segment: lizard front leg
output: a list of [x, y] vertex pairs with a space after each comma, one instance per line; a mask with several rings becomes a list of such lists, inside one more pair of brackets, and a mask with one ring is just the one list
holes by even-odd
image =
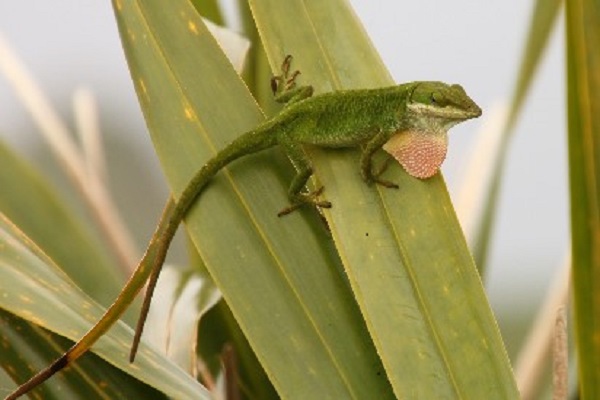
[[373, 169], [373, 156], [389, 139], [389, 134], [382, 131], [375, 135], [366, 145], [362, 151], [360, 162], [361, 173], [364, 181], [368, 184], [372, 184], [374, 182], [388, 188], [398, 188], [398, 185], [392, 182], [378, 178], [384, 172], [387, 166], [387, 161], [383, 164], [382, 168], [379, 168], [374, 174]]
[[312, 175], [313, 171], [310, 160], [300, 144], [291, 142], [284, 142], [279, 144], [281, 144], [290, 160], [294, 166], [297, 172], [290, 185], [288, 192], [288, 197], [290, 201], [290, 206], [280, 211], [277, 216], [286, 215], [307, 204], [322, 208], [330, 208], [332, 204], [328, 201], [321, 201], [317, 200], [318, 196], [322, 193], [324, 188], [322, 187], [312, 192], [303, 192], [307, 185], [309, 179]]

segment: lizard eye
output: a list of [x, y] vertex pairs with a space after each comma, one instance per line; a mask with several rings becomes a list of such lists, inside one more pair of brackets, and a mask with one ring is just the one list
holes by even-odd
[[431, 104], [435, 104], [441, 106], [445, 106], [447, 102], [442, 94], [438, 92], [432, 92], [430, 96], [430, 98]]

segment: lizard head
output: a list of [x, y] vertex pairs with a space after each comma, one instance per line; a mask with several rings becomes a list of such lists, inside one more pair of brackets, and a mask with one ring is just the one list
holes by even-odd
[[452, 127], [460, 122], [480, 116], [482, 112], [479, 107], [466, 93], [460, 85], [450, 85], [440, 82], [418, 82], [414, 86], [406, 105], [406, 113], [405, 126], [393, 136], [384, 144], [383, 149], [394, 157], [410, 175], [421, 179], [428, 178], [436, 174], [445, 158], [447, 150], [447, 131]]
[[411, 122], [416, 125], [414, 128], [420, 128], [429, 131], [446, 131], [460, 122], [480, 116], [482, 112], [478, 105], [469, 97], [461, 86], [457, 84], [449, 85], [442, 82], [417, 82], [410, 96], [407, 106], [407, 110], [410, 116]]

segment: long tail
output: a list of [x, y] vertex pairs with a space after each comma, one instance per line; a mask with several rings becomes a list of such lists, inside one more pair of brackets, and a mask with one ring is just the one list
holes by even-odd
[[179, 225], [185, 216], [187, 212], [215, 174], [231, 162], [245, 155], [251, 154], [273, 146], [277, 143], [270, 124], [266, 123], [252, 131], [246, 133], [235, 140], [204, 165], [191, 180], [182, 193], [178, 201], [169, 199], [162, 213], [156, 229], [141, 260], [115, 301], [106, 311], [99, 321], [77, 342], [66, 352], [49, 366], [39, 372], [6, 397], [5, 400], [13, 400], [27, 393], [69, 365], [89, 350], [92, 345], [118, 320], [150, 277], [148, 289], [142, 309], [130, 355], [130, 362], [134, 359], [136, 353], [153, 292], [170, 244]]
[[[146, 259], [150, 249], [155, 248], [154, 253], [150, 259], [151, 265], [151, 274], [148, 281], [148, 285], [136, 327], [129, 358], [130, 362], [134, 361], [150, 306], [153, 293], [161, 271], [168, 249], [180, 223], [212, 177], [219, 171], [231, 162], [243, 156], [257, 152], [276, 145], [276, 139], [272, 131], [272, 124], [268, 122], [241, 136], [228, 145], [216, 156], [207, 162], [196, 174], [187, 185], [176, 204], [171, 208], [172, 200], [168, 200], [156, 230], [149, 244], [142, 262]], [[165, 225], [161, 232], [161, 225]]]

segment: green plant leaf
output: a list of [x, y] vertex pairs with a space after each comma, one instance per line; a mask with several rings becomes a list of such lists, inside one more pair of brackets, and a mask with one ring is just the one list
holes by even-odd
[[217, 0], [192, 0], [191, 2], [198, 11], [202, 16], [217, 24], [222, 25], [224, 21], [223, 14]]
[[600, 116], [600, 100], [598, 96], [600, 89], [600, 7], [597, 1], [578, 0], [566, 2], [567, 83], [568, 109], [568, 132], [571, 215], [572, 249], [572, 269], [579, 383], [580, 399], [595, 399], [600, 397], [600, 361], [597, 356], [600, 352], [600, 344], [597, 339], [600, 335], [600, 327], [598, 317], [600, 310]]
[[[158, 391], [146, 385], [107, 363], [96, 355], [88, 354], [82, 358], [60, 378], [37, 388], [35, 393], [38, 397], [47, 400], [56, 399], [93, 398], [127, 399], [144, 398], [160, 399], [165, 397]], [[23, 382], [40, 369], [44, 368], [71, 345], [68, 340], [25, 321], [3, 310], [0, 310], [0, 341], [11, 344], [2, 348], [2, 364], [15, 382]], [[2, 392], [6, 394], [15, 383], [11, 382], [10, 386], [2, 386]]]
[[123, 280], [114, 266], [114, 262], [106, 255], [106, 250], [84, 225], [82, 218], [77, 216], [34, 169], [2, 143], [0, 141], [0, 157], [2, 164], [0, 171], [0, 185], [3, 189], [0, 198], [0, 210], [41, 248], [87, 293], [96, 300], [105, 305], [109, 305], [120, 290]]
[[[412, 179], [398, 168], [387, 176], [399, 184], [400, 191], [366, 187], [358, 177], [358, 152], [328, 152], [314, 150], [317, 175], [334, 207], [325, 213], [354, 293], [397, 397], [434, 398], [518, 398], [518, 393], [501, 339], [441, 177], [423, 181]], [[267, 1], [250, 2], [271, 64], [275, 67], [285, 53], [294, 53], [304, 82], [312, 83], [318, 92], [347, 88], [389, 85], [393, 83], [346, 2]]]
[[[291, 176], [291, 166], [276, 152], [267, 152], [237, 162], [216, 177], [186, 219], [186, 227], [213, 278], [279, 393], [283, 398], [392, 398], [393, 394], [361, 318], [339, 268], [339, 262], [320, 219], [310, 210], [304, 210], [281, 220], [275, 214], [287, 204], [286, 188]], [[226, 60], [187, 1], [170, 1], [166, 12], [165, 3], [119, 1], [115, 5], [120, 31], [133, 79], [155, 147], [176, 197], [195, 171], [210, 157], [241, 133], [254, 127], [263, 118], [252, 97]]]
[[[102, 314], [102, 308], [75, 286], [72, 282], [54, 263], [5, 217], [0, 215], [0, 265], [2, 278], [0, 282], [0, 300], [2, 308], [18, 316], [72, 340], [79, 339]], [[179, 398], [209, 398], [207, 391], [186, 373], [146, 346], [140, 351], [135, 364], [129, 364], [127, 356], [133, 335], [131, 329], [122, 323], [118, 323], [95, 345], [94, 352], [128, 374], [158, 389], [169, 396]]]
[[[418, 387], [420, 397], [467, 393], [483, 396], [515, 397], [516, 389], [499, 335], [440, 178], [418, 183], [397, 171], [395, 175], [405, 190], [400, 193], [368, 189], [356, 177], [356, 157], [348, 152], [326, 154], [315, 151], [316, 165], [335, 205], [328, 220], [358, 300], [398, 396]], [[241, 160], [215, 180], [186, 220], [188, 229], [214, 279], [282, 397], [296, 397], [300, 386], [304, 397], [365, 397], [360, 393], [389, 393], [375, 357], [336, 269], [325, 234], [316, 227], [308, 212], [294, 214], [281, 223], [273, 215], [285, 202], [284, 191], [272, 169], [279, 164], [262, 156]], [[117, 3], [121, 31], [132, 74], [155, 145], [175, 193], [179, 192], [191, 175], [209, 155], [261, 120], [253, 104], [186, 3], [171, 2], [171, 13], [144, 3]], [[306, 6], [293, 2], [251, 2], [260, 32], [273, 65], [279, 64], [285, 52], [294, 52], [305, 77], [316, 79], [317, 89], [386, 84], [384, 69], [346, 5], [330, 2]], [[332, 36], [328, 29], [344, 30]], [[315, 34], [315, 26], [324, 30]]]

